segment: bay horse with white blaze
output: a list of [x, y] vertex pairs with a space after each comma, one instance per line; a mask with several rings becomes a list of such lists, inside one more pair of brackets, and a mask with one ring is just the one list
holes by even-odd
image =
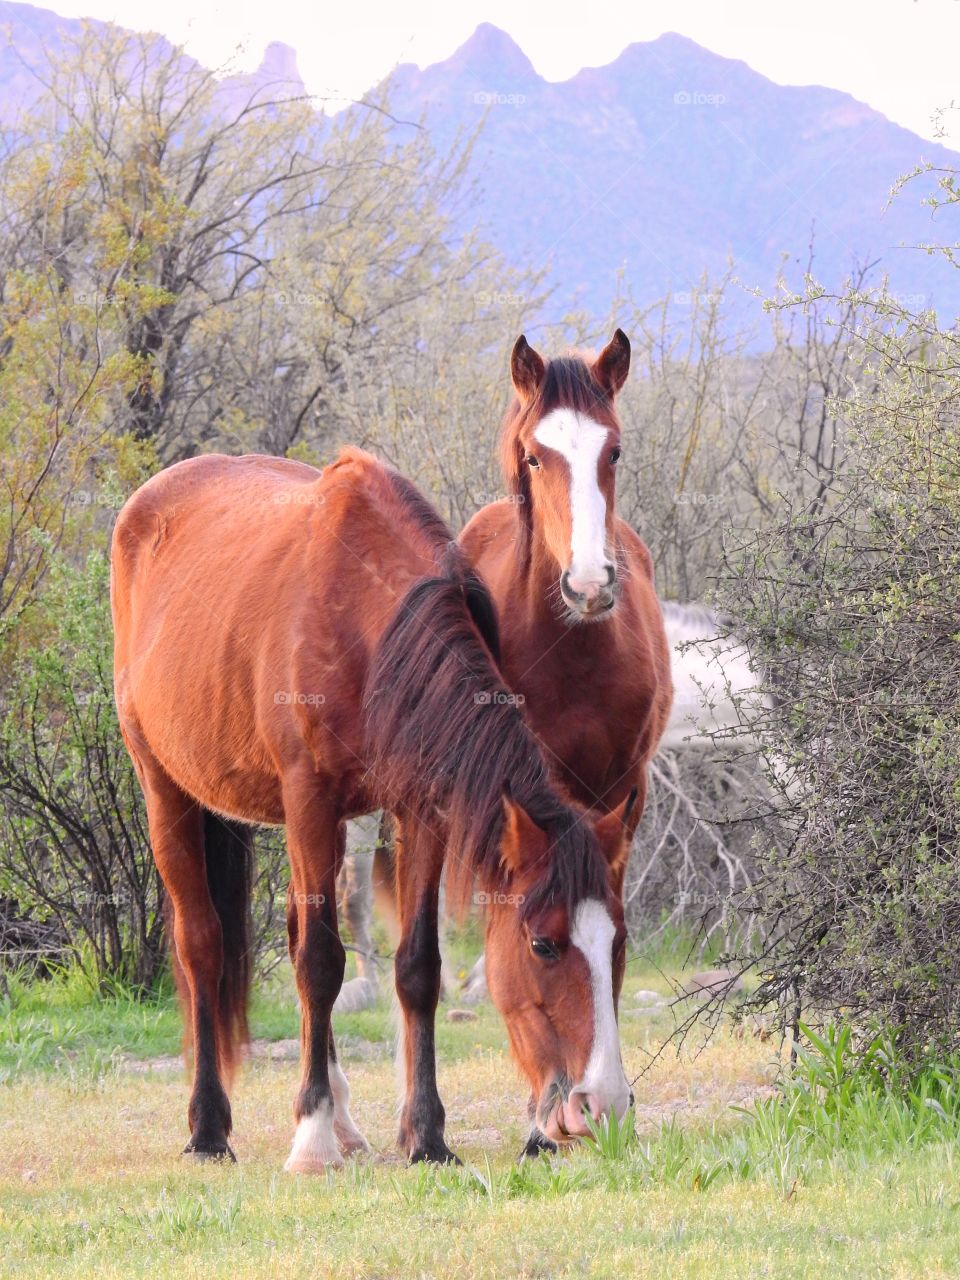
[[344, 820], [381, 806], [394, 813], [399, 831], [397, 877], [401, 936], [394, 969], [402, 1016], [405, 1081], [399, 1140], [410, 1160], [450, 1160], [436, 1080], [433, 1026], [439, 989], [438, 890], [444, 863], [453, 891], [467, 897], [476, 882], [488, 899], [487, 948], [498, 982], [498, 1004], [537, 1101], [537, 1124], [557, 1141], [586, 1132], [586, 1115], [625, 1114], [629, 1093], [620, 1058], [614, 1003], [624, 964], [625, 931], [618, 893], [632, 799], [598, 820], [559, 797], [539, 746], [509, 695], [497, 666], [500, 636], [490, 596], [438, 516], [408, 481], [354, 448], [322, 472], [287, 459], [206, 456], [179, 463], [149, 480], [120, 512], [111, 546], [116, 691], [121, 728], [145, 794], [153, 853], [172, 906], [172, 949], [195, 1058], [187, 1154], [231, 1158], [229, 1081], [245, 1032], [249, 963], [250, 824], [285, 824], [291, 871], [287, 934], [301, 1005], [301, 1078], [289, 1171], [320, 1171], [366, 1145], [350, 1114], [348, 1085], [337, 1060], [330, 1018], [346, 965], [336, 914], [335, 881], [344, 852]]
[[[575, 800], [595, 814], [614, 814], [632, 793], [638, 796], [625, 821], [628, 849], [643, 811], [647, 788], [647, 768], [668, 722], [672, 697], [670, 652], [655, 587], [652, 560], [646, 545], [615, 510], [615, 470], [622, 448], [616, 401], [630, 368], [630, 343], [620, 329], [595, 360], [576, 355], [545, 360], [520, 336], [512, 351], [511, 372], [516, 396], [505, 417], [501, 437], [501, 462], [510, 499], [487, 505], [473, 517], [460, 535], [460, 545], [489, 587], [501, 619], [501, 669], [509, 687], [524, 698], [524, 713], [556, 777]], [[502, 976], [494, 956], [486, 955], [487, 983], [495, 1001]], [[613, 891], [620, 902], [626, 858], [613, 878]]]

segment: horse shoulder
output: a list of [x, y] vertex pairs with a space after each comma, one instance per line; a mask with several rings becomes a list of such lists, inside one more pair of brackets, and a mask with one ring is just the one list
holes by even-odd
[[492, 565], [506, 558], [513, 559], [516, 515], [515, 510], [506, 502], [497, 502], [484, 507], [474, 515], [461, 532], [458, 539], [472, 566], [482, 573]]
[[620, 543], [627, 557], [631, 571], [635, 574], [639, 572], [653, 585], [655, 577], [653, 558], [646, 544], [629, 524], [622, 519], [618, 521], [618, 532]]

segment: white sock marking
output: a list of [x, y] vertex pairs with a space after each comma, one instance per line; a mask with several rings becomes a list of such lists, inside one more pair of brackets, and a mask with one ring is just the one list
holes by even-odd
[[328, 1067], [330, 1083], [334, 1101], [334, 1115], [333, 1120], [335, 1136], [346, 1154], [355, 1150], [369, 1150], [368, 1144], [354, 1122], [349, 1109], [350, 1091], [346, 1076], [338, 1062], [330, 1062]]
[[334, 1130], [334, 1107], [327, 1102], [310, 1115], [303, 1117], [298, 1123], [290, 1155], [284, 1167], [287, 1172], [303, 1172], [320, 1171], [327, 1166], [338, 1166], [342, 1164], [342, 1158]]

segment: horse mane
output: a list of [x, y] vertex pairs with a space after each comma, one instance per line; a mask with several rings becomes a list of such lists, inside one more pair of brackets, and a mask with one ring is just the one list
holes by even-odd
[[459, 587], [471, 618], [499, 668], [501, 660], [501, 647], [498, 615], [489, 589], [470, 564], [449, 528], [435, 509], [410, 480], [391, 468], [383, 467], [390, 487], [407, 513], [435, 543], [438, 567], [443, 578], [454, 583]]
[[464, 591], [460, 561], [448, 552], [440, 576], [421, 579], [411, 587], [379, 641], [367, 679], [363, 703], [365, 747], [371, 788], [396, 815], [440, 824], [447, 849], [448, 899], [463, 911], [477, 880], [488, 893], [503, 888], [507, 877], [499, 856], [504, 824], [503, 795], [506, 787], [548, 836], [548, 854], [536, 885], [520, 907], [526, 918], [549, 903], [561, 902], [571, 908], [585, 897], [604, 897], [607, 890], [607, 868], [588, 821], [559, 797], [550, 782], [543, 754], [500, 674], [475, 619], [478, 600], [490, 598], [477, 578], [472, 598]]
[[533, 528], [533, 516], [528, 470], [524, 463], [524, 452], [520, 438], [521, 428], [528, 419], [539, 421], [555, 409], [566, 408], [585, 414], [602, 423], [616, 426], [617, 420], [612, 401], [594, 379], [585, 357], [574, 353], [550, 359], [546, 364], [543, 378], [535, 396], [527, 406], [522, 406], [518, 398], [514, 398], [503, 419], [499, 444], [501, 467], [506, 487], [513, 500], [518, 536], [518, 551], [522, 565], [528, 562]]

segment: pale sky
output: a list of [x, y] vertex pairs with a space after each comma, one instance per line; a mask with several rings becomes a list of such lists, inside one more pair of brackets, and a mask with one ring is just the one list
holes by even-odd
[[[275, 39], [296, 47], [301, 74], [311, 94], [355, 99], [403, 60], [425, 65], [447, 58], [483, 20], [507, 30], [547, 80], [566, 80], [584, 66], [599, 66], [615, 59], [626, 45], [676, 30], [721, 55], [741, 59], [772, 80], [786, 84], [819, 84], [846, 91], [924, 137], [933, 136], [931, 118], [936, 108], [960, 101], [960, 0], [780, 0], [609, 0], [594, 6], [581, 0], [344, 0], [311, 3], [307, 0], [214, 0], [166, 0], [160, 5], [127, 0], [53, 0], [51, 7], [65, 16], [110, 19], [137, 30], [158, 29], [208, 66], [220, 66], [242, 44], [241, 69], [258, 65], [265, 45]], [[947, 144], [960, 148], [960, 112], [953, 112]]]

